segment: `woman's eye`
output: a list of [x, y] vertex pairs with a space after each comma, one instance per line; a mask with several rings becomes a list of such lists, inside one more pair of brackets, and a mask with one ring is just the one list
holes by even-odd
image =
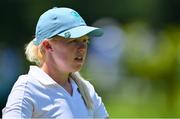
[[84, 39], [83, 42], [85, 43], [89, 43], [89, 40], [88, 39]]
[[80, 39], [82, 40], [78, 39], [76, 40], [72, 40], [67, 43], [73, 44], [82, 43], [87, 43], [88, 44], [89, 43], [89, 39]]
[[67, 43], [76, 43], [76, 40], [72, 40]]

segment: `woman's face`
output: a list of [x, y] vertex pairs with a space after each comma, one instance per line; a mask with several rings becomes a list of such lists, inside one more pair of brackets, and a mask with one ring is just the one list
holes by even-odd
[[50, 61], [52, 66], [53, 66], [58, 70], [68, 73], [72, 72], [79, 71], [83, 65], [86, 57], [87, 51], [87, 45], [89, 38], [88, 36], [84, 36], [76, 39], [67, 39], [57, 36], [52, 40], [50, 40], [51, 51], [49, 57], [50, 55]]

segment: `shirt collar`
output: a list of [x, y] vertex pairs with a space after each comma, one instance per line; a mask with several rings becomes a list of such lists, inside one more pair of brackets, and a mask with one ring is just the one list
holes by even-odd
[[[53, 79], [40, 68], [38, 66], [34, 66], [32, 65], [31, 64], [30, 69], [28, 73], [30, 75], [34, 77], [41, 83], [44, 85], [50, 85], [57, 84]], [[75, 81], [71, 78], [70, 79], [73, 90], [78, 89], [78, 87]]]
[[79, 93], [78, 87], [75, 81], [71, 78], [70, 79], [73, 90], [73, 94], [75, 90], [78, 90]]
[[41, 69], [39, 67], [35, 66], [30, 66], [30, 70], [29, 70], [28, 74], [34, 77], [41, 83], [44, 85], [48, 85], [57, 84], [52, 78]]

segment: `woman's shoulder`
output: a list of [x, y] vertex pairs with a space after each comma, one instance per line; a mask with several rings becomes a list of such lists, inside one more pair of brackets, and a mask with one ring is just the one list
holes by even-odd
[[24, 75], [20, 75], [14, 85], [13, 88], [21, 86], [19, 87], [23, 87], [27, 85], [28, 81], [28, 75], [26, 74]]
[[83, 81], [87, 88], [90, 93], [91, 97], [92, 96], [96, 93], [95, 90], [95, 89], [92, 83], [88, 80], [83, 79], [82, 81]]
[[24, 75], [20, 75], [14, 85], [15, 86], [27, 86], [29, 84], [34, 82], [34, 80], [27, 74], [22, 74]]
[[27, 74], [22, 74], [24, 75], [20, 75], [17, 80], [14, 84], [12, 88], [11, 92], [18, 90], [21, 90], [22, 93], [28, 92], [32, 92], [32, 90], [36, 83], [36, 81]]
[[83, 79], [82, 81], [90, 88], [93, 88], [94, 90], [94, 87], [90, 81], [88, 80]]
[[8, 102], [10, 102], [10, 104], [15, 102], [15, 100], [18, 101], [22, 102], [20, 101], [26, 96], [28, 96], [32, 94], [28, 87], [29, 84], [27, 83], [29, 83], [28, 78], [28, 76], [26, 75], [20, 75], [17, 80], [14, 84], [8, 97]]

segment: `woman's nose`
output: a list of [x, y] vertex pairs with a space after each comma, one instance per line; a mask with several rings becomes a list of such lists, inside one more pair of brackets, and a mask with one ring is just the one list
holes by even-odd
[[82, 53], [86, 51], [87, 47], [87, 43], [83, 42], [79, 42], [78, 45], [78, 51], [80, 51]]

